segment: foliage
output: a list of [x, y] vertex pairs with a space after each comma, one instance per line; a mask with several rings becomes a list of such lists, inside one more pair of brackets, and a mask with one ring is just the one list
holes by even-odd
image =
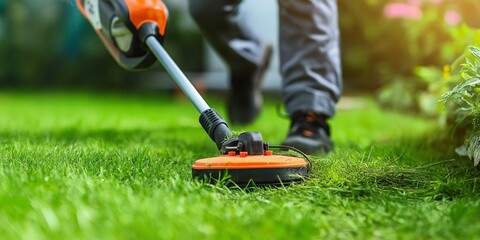
[[452, 100], [456, 105], [456, 114], [459, 126], [461, 124], [463, 128], [466, 128], [466, 142], [465, 140], [467, 154], [474, 162], [476, 167], [480, 161], [480, 83], [480, 48], [473, 46], [468, 48], [469, 51], [465, 59], [465, 63], [461, 64], [462, 67], [461, 74], [462, 81], [451, 90], [447, 92], [443, 95], [443, 101], [447, 103]]
[[[439, 59], [443, 59], [444, 64], [437, 63], [437, 65], [419, 65], [412, 68], [413, 77], [401, 77], [400, 81], [396, 81], [398, 85], [405, 85], [404, 89], [408, 87], [408, 93], [413, 100], [408, 102], [411, 104], [403, 106], [400, 110], [420, 113], [432, 117], [438, 118], [440, 122], [445, 125], [449, 122], [449, 119], [453, 119], [454, 115], [448, 115], [437, 102], [445, 92], [453, 88], [461, 80], [457, 76], [459, 73], [459, 62], [463, 55], [464, 49], [469, 45], [475, 44], [480, 42], [480, 30], [470, 27], [464, 23], [449, 29], [449, 35], [451, 40], [443, 44], [438, 51], [440, 54]], [[395, 90], [390, 87], [392, 86], [387, 84], [380, 90], [379, 99], [383, 106], [396, 108], [396, 103], [397, 99], [382, 97], [387, 93]]]
[[[413, 70], [417, 66], [435, 66], [440, 67], [453, 61], [464, 48], [449, 47], [447, 52], [445, 45], [454, 44], [455, 41], [465, 41], [452, 34], [451, 29], [457, 26], [458, 22], [448, 22], [445, 17], [452, 13], [458, 13], [462, 18], [461, 20], [471, 26], [478, 26], [478, 18], [474, 21], [472, 16], [466, 17], [475, 9], [480, 9], [476, 0], [456, 1], [451, 0], [445, 1], [397, 1], [393, 2], [388, 0], [363, 0], [361, 1], [339, 1], [340, 15], [340, 24], [342, 36], [342, 54], [344, 74], [347, 89], [355, 89], [374, 90], [398, 80], [412, 82], [411, 86], [418, 88], [415, 83], [416, 79]], [[402, 4], [410, 9], [403, 9], [403, 15], [393, 15], [388, 11], [393, 4]], [[417, 15], [408, 15], [415, 10]]]
[[475, 116], [476, 114], [480, 113], [480, 101], [478, 101], [479, 94], [478, 90], [480, 86], [480, 48], [472, 46], [473, 47], [469, 47], [469, 51], [473, 57], [473, 60], [467, 57], [465, 60], [466, 61], [462, 66], [461, 75], [464, 81], [463, 81], [452, 89], [452, 90], [444, 94], [443, 98], [447, 101], [452, 98], [455, 103], [460, 106], [459, 110], [463, 112], [467, 115]]
[[[340, 13], [340, 23], [342, 35], [342, 55], [345, 84], [346, 90], [359, 90], [376, 91], [380, 104], [386, 108], [418, 113], [437, 118], [445, 125], [449, 117], [437, 103], [442, 94], [455, 84], [455, 78], [444, 78], [445, 74], [455, 74], [456, 66], [448, 66], [461, 55], [467, 46], [480, 41], [480, 32], [476, 28], [480, 26], [477, 13], [480, 9], [479, 1], [475, 0], [458, 1], [454, 0], [431, 1], [427, 0], [411, 1], [365, 0], [363, 1], [339, 1]], [[393, 13], [389, 10], [400, 6], [402, 12]], [[450, 69], [445, 70], [445, 66]]]
[[403, 78], [397, 78], [386, 84], [385, 85], [382, 90], [378, 95], [378, 100], [381, 107], [388, 108], [392, 108], [401, 111], [406, 111], [411, 110], [412, 105], [414, 105], [415, 97], [411, 94], [414, 90], [413, 84], [405, 82]]

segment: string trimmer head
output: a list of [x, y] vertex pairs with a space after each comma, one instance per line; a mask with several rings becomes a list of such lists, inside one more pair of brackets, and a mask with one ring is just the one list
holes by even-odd
[[[262, 140], [260, 133], [256, 132], [243, 132], [236, 138], [227, 140], [222, 148], [222, 155], [215, 157], [197, 160], [192, 167], [192, 173], [194, 177], [210, 181], [218, 181], [227, 180], [243, 186], [251, 183], [256, 185], [275, 184], [282, 184], [286, 185], [295, 182], [299, 182], [305, 178], [308, 174], [308, 157], [297, 150], [287, 146], [270, 146]], [[275, 148], [285, 150], [294, 150], [303, 155], [303, 158], [283, 155], [276, 155], [271, 149]]]

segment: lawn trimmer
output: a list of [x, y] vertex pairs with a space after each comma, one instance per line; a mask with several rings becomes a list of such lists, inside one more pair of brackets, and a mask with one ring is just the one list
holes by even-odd
[[[159, 0], [77, 0], [77, 5], [84, 16], [88, 19], [103, 42], [117, 63], [127, 70], [139, 70], [148, 68], [158, 60], [184, 93], [191, 101], [199, 112], [201, 125], [215, 143], [221, 154], [220, 156], [196, 160], [192, 167], [192, 174], [194, 178], [205, 179], [209, 181], [217, 181], [223, 179], [229, 179], [239, 185], [245, 185], [252, 182], [257, 185], [270, 184], [287, 184], [301, 181], [307, 176], [309, 167], [309, 160], [307, 156], [295, 148], [284, 146], [269, 146], [258, 132], [244, 132], [237, 136], [233, 135], [226, 122], [216, 111], [209, 106], [175, 63], [162, 46], [168, 15], [168, 11], [165, 5]], [[291, 156], [274, 154], [271, 149], [293, 150], [301, 154], [303, 158]]]

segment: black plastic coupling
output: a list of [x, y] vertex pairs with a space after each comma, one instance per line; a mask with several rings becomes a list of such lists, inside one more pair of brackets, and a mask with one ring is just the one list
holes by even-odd
[[214, 109], [207, 109], [201, 113], [199, 119], [200, 123], [204, 129], [210, 137], [216, 144], [218, 149], [222, 152], [222, 146], [225, 141], [229, 139], [233, 135], [226, 122]]
[[142, 24], [138, 30], [138, 38], [144, 43], [149, 36], [155, 36], [156, 40], [157, 39], [162, 45], [164, 41], [164, 36], [160, 35], [158, 25], [152, 22], [147, 22], [143, 24]]
[[265, 150], [268, 150], [268, 144], [264, 142], [263, 143], [262, 135], [258, 132], [243, 132], [245, 133], [241, 133], [238, 137], [238, 143], [239, 151], [243, 151], [248, 153], [250, 155], [263, 155]]

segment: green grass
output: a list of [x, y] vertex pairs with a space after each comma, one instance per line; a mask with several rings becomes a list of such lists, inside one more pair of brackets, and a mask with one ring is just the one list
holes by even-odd
[[[480, 225], [479, 175], [466, 159], [458, 158], [453, 152], [455, 147], [444, 130], [440, 129], [434, 121], [404, 114], [380, 111], [371, 100], [362, 109], [340, 110], [332, 122], [336, 150], [329, 155], [312, 157], [314, 167], [310, 178], [303, 183], [287, 187], [241, 189], [218, 185], [207, 185], [191, 179], [191, 165], [195, 159], [217, 155], [217, 150], [198, 123], [198, 114], [192, 105], [184, 99], [138, 94], [58, 93], [34, 93], [0, 92], [0, 224], [0, 239], [480, 239], [478, 232]], [[280, 143], [285, 137], [289, 122], [276, 116], [275, 106], [278, 102], [268, 101], [261, 117], [255, 124], [234, 130], [260, 130], [265, 140], [273, 144]], [[224, 114], [222, 101], [211, 97], [209, 103]]]

